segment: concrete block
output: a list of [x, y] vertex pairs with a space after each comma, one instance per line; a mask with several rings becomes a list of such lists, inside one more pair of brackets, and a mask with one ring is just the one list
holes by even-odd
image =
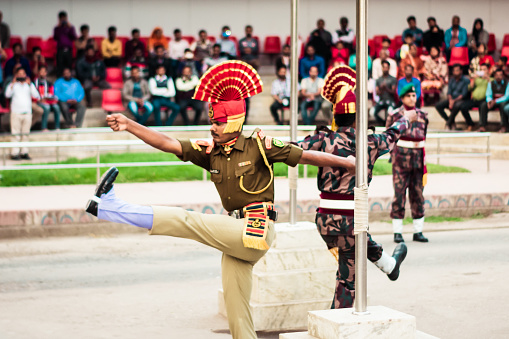
[[305, 269], [313, 267], [316, 268], [324, 268], [337, 269], [337, 262], [330, 252], [327, 249], [326, 245], [322, 242], [322, 247], [308, 247], [296, 249], [270, 249], [265, 255], [254, 267], [253, 273], [263, 272], [265, 273], [272, 272], [281, 272], [285, 271]]
[[367, 339], [371, 338], [384, 339], [415, 339], [416, 335], [416, 317], [381, 306], [371, 306], [366, 310], [370, 313], [366, 315], [355, 315], [352, 308], [321, 311], [311, 311], [308, 315], [308, 328], [309, 334], [321, 339]]
[[279, 339], [317, 339], [317, 338], [310, 335], [309, 334], [308, 332], [294, 332], [292, 333], [282, 333], [279, 335]]
[[276, 239], [272, 246], [275, 249], [293, 249], [300, 248], [323, 247], [324, 243], [316, 228], [316, 224], [311, 222], [299, 222], [295, 225], [291, 225], [288, 223], [279, 223], [275, 224], [276, 230]]
[[420, 331], [416, 331], [416, 339], [438, 339], [440, 338], [425, 333]]

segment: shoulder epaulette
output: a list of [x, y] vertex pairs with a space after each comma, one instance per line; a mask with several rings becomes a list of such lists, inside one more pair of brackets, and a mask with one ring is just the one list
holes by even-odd
[[[204, 140], [197, 140], [195, 143], [198, 148], [200, 148], [196, 150], [202, 151], [200, 146], [208, 147], [206, 149], [206, 154], [210, 154], [212, 151], [214, 147], [214, 143], [213, 141], [211, 142]], [[193, 147], [194, 149], [194, 144]]]

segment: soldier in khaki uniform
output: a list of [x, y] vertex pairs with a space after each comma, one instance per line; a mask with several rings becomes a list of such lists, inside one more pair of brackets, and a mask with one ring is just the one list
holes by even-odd
[[[166, 235], [196, 240], [223, 252], [222, 265], [222, 280], [230, 330], [234, 338], [256, 338], [249, 302], [251, 294], [253, 265], [266, 253], [274, 239], [274, 222], [278, 216], [274, 206], [273, 162], [282, 162], [294, 167], [297, 163], [345, 168], [353, 173], [355, 160], [315, 151], [304, 151], [300, 148], [266, 136], [260, 130], [249, 137], [244, 137], [241, 133], [245, 115], [244, 99], [262, 91], [262, 85], [258, 75], [249, 65], [235, 61], [229, 61], [213, 67], [205, 73], [195, 93], [195, 99], [212, 102], [210, 112], [212, 142], [200, 141], [178, 140], [143, 126], [118, 113], [107, 117], [108, 125], [115, 131], [127, 131], [152, 146], [165, 152], [176, 154], [182, 161], [189, 161], [209, 171], [220, 196], [223, 205], [230, 215], [210, 215], [189, 211], [176, 207], [144, 206], [130, 204], [115, 197], [113, 183], [119, 171], [114, 167], [106, 172], [96, 189], [95, 195], [87, 206], [87, 211], [104, 220], [130, 224], [148, 229], [150, 235]], [[234, 72], [241, 67], [243, 76], [247, 75], [248, 81]], [[228, 91], [232, 83], [236, 90]], [[220, 81], [229, 77], [230, 81]], [[235, 79], [243, 79], [236, 84]]]

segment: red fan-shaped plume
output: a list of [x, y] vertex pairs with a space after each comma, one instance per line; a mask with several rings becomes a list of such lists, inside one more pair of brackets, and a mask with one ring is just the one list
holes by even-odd
[[202, 77], [199, 84], [196, 88], [193, 98], [198, 100], [210, 102], [241, 100], [262, 92], [263, 86], [261, 79], [256, 70], [246, 63], [241, 61], [225, 61], [208, 69]]
[[334, 104], [337, 102], [337, 95], [341, 90], [345, 91], [346, 89], [350, 90], [355, 91], [356, 83], [356, 72], [349, 67], [344, 65], [340, 65], [332, 69], [327, 75], [325, 79], [325, 83], [322, 89], [322, 97]]

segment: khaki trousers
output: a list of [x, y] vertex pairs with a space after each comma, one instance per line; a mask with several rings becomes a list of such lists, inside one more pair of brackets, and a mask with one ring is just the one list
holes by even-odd
[[[148, 232], [152, 235], [165, 235], [195, 240], [223, 252], [222, 263], [222, 282], [229, 326], [233, 339], [248, 339], [257, 338], [250, 309], [250, 301], [252, 286], [252, 271], [254, 264], [267, 252], [243, 247], [242, 236], [244, 225], [244, 219], [235, 219], [229, 216], [212, 214], [204, 214], [185, 210], [181, 208], [153, 206], [154, 215], [152, 229]], [[275, 234], [273, 221], [268, 224], [268, 231], [266, 240], [269, 246], [273, 243]]]
[[[10, 117], [11, 133], [11, 142], [24, 142], [29, 141], [29, 135], [31, 127], [32, 118], [32, 114], [25, 114], [11, 113]], [[13, 155], [24, 154], [28, 154], [28, 148], [25, 147], [20, 150], [20, 148], [12, 148], [11, 153]]]

